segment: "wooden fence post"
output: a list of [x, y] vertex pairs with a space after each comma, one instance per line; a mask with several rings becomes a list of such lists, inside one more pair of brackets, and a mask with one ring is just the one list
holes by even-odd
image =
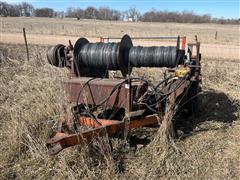
[[26, 35], [25, 28], [23, 28], [23, 34], [25, 43], [27, 56], [27, 60], [29, 61], [29, 51], [27, 41]]

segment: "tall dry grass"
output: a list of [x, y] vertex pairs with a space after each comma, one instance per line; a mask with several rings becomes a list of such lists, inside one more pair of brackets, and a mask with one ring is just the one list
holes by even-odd
[[[239, 93], [238, 68], [239, 60], [233, 60], [209, 59], [203, 61], [203, 92], [200, 96], [199, 111], [195, 116], [182, 120], [185, 133], [173, 141], [174, 145], [162, 147], [162, 141], [157, 129], [150, 129], [148, 134], [153, 134], [150, 138], [155, 140], [145, 147], [137, 149], [125, 147], [122, 141], [113, 138], [114, 151], [110, 150], [107, 137], [97, 139], [89, 146], [84, 145], [66, 149], [58, 155], [53, 157], [48, 157], [45, 142], [59, 117], [70, 109], [62, 90], [61, 81], [67, 77], [65, 70], [52, 67], [46, 63], [45, 53], [46, 47], [34, 46], [30, 47], [31, 56], [30, 61], [26, 62], [24, 46], [16, 45], [6, 45], [0, 44], [0, 133], [0, 152], [0, 179], [124, 179], [194, 179], [198, 178], [209, 179], [213, 178], [236, 179], [240, 176], [240, 149], [239, 132], [240, 128], [239, 117]], [[145, 69], [146, 75], [141, 68], [134, 71], [134, 73], [150, 78], [152, 82], [157, 81], [161, 72]]]
[[70, 110], [69, 105], [65, 96], [61, 83], [67, 76], [66, 70], [55, 68], [46, 63], [45, 54], [46, 48], [41, 51], [40, 47], [31, 48], [31, 59], [27, 63], [24, 58], [20, 59], [14, 59], [6, 55], [17, 51], [18, 45], [10, 51], [1, 47], [0, 82], [0, 128], [1, 134], [0, 138], [1, 144], [0, 149], [1, 153], [0, 158], [0, 174], [1, 179], [30, 179], [34, 178], [41, 179], [77, 179], [81, 178], [90, 179], [95, 179], [99, 178], [108, 179], [112, 179], [113, 175], [115, 171], [113, 159], [107, 139], [100, 139], [91, 145], [93, 147], [84, 146], [67, 150], [58, 156], [54, 157], [47, 156], [46, 140], [55, 126], [59, 118], [65, 114], [66, 110]]

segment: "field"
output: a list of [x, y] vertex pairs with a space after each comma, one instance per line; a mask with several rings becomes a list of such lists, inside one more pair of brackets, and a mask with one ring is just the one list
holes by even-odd
[[[136, 23], [87, 20], [35, 18], [0, 18], [1, 25], [0, 30], [0, 135], [0, 179], [81, 179], [198, 179], [240, 179], [240, 83], [239, 79], [240, 69], [240, 47], [239, 25], [193, 24], [163, 23]], [[54, 45], [60, 43], [66, 44], [69, 39], [74, 43], [78, 37], [87, 37], [91, 42], [99, 41], [99, 37], [118, 37], [125, 34], [132, 36], [167, 36], [186, 35], [189, 41], [193, 41], [196, 34], [201, 43], [203, 80], [202, 85], [202, 92], [199, 96], [198, 111], [195, 115], [188, 118], [185, 122], [184, 133], [175, 140], [175, 148], [162, 151], [159, 146], [157, 137], [158, 133], [157, 129], [150, 130], [148, 138], [152, 141], [145, 147], [135, 149], [129, 148], [123, 148], [122, 141], [117, 140], [113, 141], [114, 150], [110, 152], [108, 144], [105, 138], [94, 141], [91, 147], [86, 146], [70, 148], [54, 157], [48, 157], [45, 143], [53, 124], [69, 107], [60, 82], [67, 78], [67, 71], [48, 65], [46, 58], [46, 51], [49, 45]], [[154, 81], [159, 79], [158, 69], [134, 69], [134, 73]], [[27, 61], [22, 31], [22, 27], [26, 28], [30, 51], [30, 62]], [[151, 41], [135, 40], [133, 45], [157, 45], [163, 43], [159, 41]], [[217, 41], [215, 37], [216, 30], [218, 34]]]
[[[88, 37], [91, 42], [99, 41], [100, 36], [107, 37], [121, 37], [125, 34], [128, 34], [133, 37], [150, 36], [176, 36], [178, 35], [187, 36], [190, 41], [194, 41], [194, 36], [198, 34], [198, 39], [203, 43], [202, 52], [205, 57], [214, 57], [218, 58], [221, 53], [221, 57], [232, 58], [239, 58], [239, 48], [240, 44], [239, 29], [239, 25], [226, 25], [204, 24], [191, 24], [169, 23], [146, 23], [116, 22], [92, 20], [82, 20], [78, 21], [73, 19], [61, 20], [62, 19], [30, 18], [1, 18], [1, 30], [0, 41], [14, 43], [23, 43], [22, 32], [22, 28], [25, 27], [27, 31], [29, 42], [35, 44], [43, 44], [45, 45], [61, 43], [65, 44], [70, 39], [73, 43], [80, 37]], [[134, 41], [134, 45], [150, 45], [159, 44], [159, 41], [146, 42], [142, 41]], [[216, 30], [218, 35], [217, 40], [215, 38]]]

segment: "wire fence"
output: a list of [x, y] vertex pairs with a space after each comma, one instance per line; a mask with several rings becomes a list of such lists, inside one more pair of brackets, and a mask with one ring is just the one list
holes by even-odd
[[200, 50], [203, 56], [204, 57], [217, 58], [232, 59], [236, 59], [240, 60], [240, 48], [239, 46], [233, 47], [226, 47], [228, 46], [223, 47], [219, 46], [215, 46], [205, 45], [204, 44], [201, 46], [201, 50]]

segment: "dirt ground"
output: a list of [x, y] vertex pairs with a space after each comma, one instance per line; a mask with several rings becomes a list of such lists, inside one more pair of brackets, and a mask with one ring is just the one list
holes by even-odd
[[[87, 36], [90, 41], [98, 41], [102, 31], [106, 37], [109, 26], [113, 27], [108, 35], [115, 35], [112, 31], [116, 29], [116, 35], [120, 36], [123, 32], [119, 32], [122, 27], [126, 33], [143, 27], [143, 34], [138, 30], [133, 36], [147, 35], [149, 27], [154, 28], [153, 35], [159, 35], [155, 31], [160, 27], [169, 27], [164, 34], [174, 35], [174, 27], [180, 28], [191, 35], [198, 34], [203, 41], [202, 48], [202, 71], [203, 77], [202, 92], [199, 96], [198, 112], [182, 122], [183, 126], [182, 133], [174, 142], [176, 148], [163, 151], [158, 148], [159, 144], [154, 139], [158, 132], [157, 128], [141, 129], [143, 135], [149, 137], [150, 143], [142, 148], [134, 149], [123, 146], [121, 141], [113, 139], [114, 150], [110, 152], [107, 140], [101, 139], [96, 140], [91, 147], [81, 146], [70, 148], [54, 157], [48, 157], [45, 143], [52, 126], [52, 122], [56, 121], [62, 114], [64, 108], [69, 107], [64, 94], [61, 90], [61, 82], [67, 78], [67, 71], [48, 65], [46, 58], [46, 51], [49, 44], [67, 43], [69, 39], [75, 40], [84, 34], [77, 35], [76, 27], [99, 26], [101, 21], [88, 21], [64, 20], [24, 18], [19, 20], [23, 23], [16, 24], [16, 18], [3, 18], [0, 37], [0, 139], [1, 143], [0, 150], [0, 179], [124, 179], [239, 179], [240, 175], [240, 87], [239, 76], [240, 72], [239, 41], [236, 37], [239, 26], [225, 25], [205, 25], [152, 23], [148, 24], [143, 23], [135, 24], [103, 21], [106, 27], [100, 27], [97, 36], [91, 30]], [[135, 69], [133, 73], [155, 81], [159, 80], [159, 74], [157, 69], [146, 68], [144, 69]], [[21, 29], [23, 25], [27, 27], [31, 61], [27, 62]], [[212, 42], [207, 38], [216, 31], [226, 33], [218, 42]], [[134, 44], [145, 45], [157, 44], [159, 42], [147, 41], [134, 41]], [[46, 32], [47, 24], [52, 27]], [[56, 35], [52, 32], [51, 28], [56, 31]], [[32, 32], [28, 31], [32, 27]], [[124, 29], [122, 25], [127, 25]], [[67, 36], [68, 31], [71, 36]], [[64, 27], [60, 26], [65, 23]]]

